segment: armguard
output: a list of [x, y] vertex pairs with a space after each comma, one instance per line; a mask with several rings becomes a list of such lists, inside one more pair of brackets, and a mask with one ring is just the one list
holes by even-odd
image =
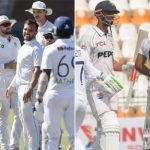
[[43, 97], [44, 94], [47, 88], [48, 83], [49, 79], [48, 81], [48, 76], [46, 72], [45, 71], [41, 71], [43, 72], [41, 73], [38, 81], [38, 85], [36, 95], [36, 99], [42, 101]]

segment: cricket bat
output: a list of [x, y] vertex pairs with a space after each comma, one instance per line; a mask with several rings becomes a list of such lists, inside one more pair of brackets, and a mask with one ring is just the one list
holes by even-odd
[[[125, 109], [129, 109], [128, 108], [132, 94], [134, 85], [136, 79], [137, 73], [137, 69], [136, 71], [135, 66], [132, 71], [131, 77], [130, 78], [130, 82], [129, 89], [125, 105]], [[139, 29], [137, 41], [134, 55], [133, 60], [134, 63], [136, 60], [136, 58], [140, 49], [142, 41], [146, 38], [147, 38], [149, 33], [147, 31], [140, 29]]]

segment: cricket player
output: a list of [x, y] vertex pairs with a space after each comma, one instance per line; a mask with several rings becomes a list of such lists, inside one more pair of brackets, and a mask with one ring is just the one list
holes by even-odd
[[55, 42], [56, 41], [56, 37], [55, 37], [53, 32], [54, 32], [52, 28], [49, 29], [43, 33], [44, 38], [43, 41], [44, 45], [47, 46]]
[[[87, 105], [87, 102], [89, 102], [89, 104], [92, 104], [91, 98], [87, 97], [87, 92], [85, 91], [89, 91], [90, 86], [97, 86], [97, 90], [100, 90], [111, 97], [121, 90], [122, 88], [119, 87], [117, 83], [112, 80], [107, 80], [108, 82], [106, 83], [115, 87], [115, 89], [119, 89], [115, 91], [105, 85], [105, 82], [101, 82], [103, 81], [103, 77], [109, 79], [106, 77], [110, 75], [104, 75], [104, 73], [98, 70], [94, 67], [90, 61], [87, 51], [83, 50], [77, 46], [75, 48], [75, 105], [76, 123], [76, 132], [77, 132], [82, 123], [83, 119], [84, 119]], [[84, 149], [82, 143], [79, 139], [80, 138], [76, 137], [76, 144], [75, 146], [76, 150], [81, 149], [81, 148]], [[94, 111], [93, 112], [94, 114]]]
[[[16, 64], [16, 60], [18, 52], [18, 51], [21, 46], [19, 39], [11, 35], [11, 22], [7, 16], [3, 15], [1, 16], [0, 17], [0, 138], [1, 150], [19, 150], [19, 143], [21, 132], [22, 127], [21, 124], [19, 117], [18, 100], [17, 95], [15, 89], [14, 91], [11, 99], [6, 99], [5, 93], [6, 91], [7, 86], [9, 85], [15, 74]], [[9, 124], [8, 126], [9, 118], [9, 111], [11, 107], [14, 113], [14, 119], [11, 131], [10, 138], [9, 137], [8, 130]], [[9, 143], [9, 138], [10, 140], [10, 146]]]
[[[45, 150], [58, 150], [61, 132], [60, 127], [61, 123], [61, 119], [64, 118], [65, 125], [69, 135], [70, 142], [72, 146], [72, 150], [74, 150], [74, 41], [70, 38], [73, 33], [74, 28], [72, 22], [70, 18], [66, 16], [61, 16], [55, 19], [54, 25], [56, 26], [56, 34], [58, 39], [52, 44], [46, 47], [43, 54], [41, 67], [42, 71], [39, 80], [37, 93], [36, 97], [40, 103], [43, 98], [44, 112], [44, 122], [42, 126], [42, 133], [44, 133], [47, 133], [48, 137], [43, 137], [43, 134], [42, 135], [42, 148]], [[43, 147], [47, 144], [47, 148]], [[44, 93], [44, 98], [43, 96]]]
[[[39, 127], [41, 135], [40, 133], [40, 140], [39, 138], [40, 142], [40, 148], [42, 145], [42, 134], [45, 134], [43, 133], [42, 132], [42, 128], [43, 118], [44, 112], [43, 103], [39, 103], [38, 100], [35, 104], [35, 108], [34, 115], [35, 118], [38, 122]], [[52, 28], [50, 29], [45, 32], [44, 31], [43, 37], [44, 35], [43, 43], [44, 41], [44, 45], [45, 47], [55, 42], [56, 41], [56, 37], [54, 35]], [[45, 149], [44, 147], [41, 149]]]
[[[113, 70], [118, 71], [127, 71], [131, 72], [133, 67], [133, 64], [127, 64], [123, 65], [118, 63], [113, 57], [112, 35], [111, 30], [111, 26], [116, 23], [118, 18], [117, 15], [119, 12], [116, 7], [111, 1], [105, 0], [98, 3], [95, 8], [95, 12], [94, 13], [97, 18], [98, 22], [96, 26], [93, 26], [89, 27], [88, 32], [87, 32], [81, 37], [80, 42], [80, 46], [85, 49], [86, 49], [90, 58], [90, 60], [95, 68], [102, 71], [105, 75], [112, 74], [113, 76]], [[88, 98], [94, 98], [95, 105], [96, 109], [96, 114], [97, 115], [93, 114], [97, 122], [98, 127], [101, 128], [102, 134], [101, 132], [100, 141], [100, 147], [97, 149], [104, 150], [119, 150], [119, 137], [120, 129], [119, 125], [115, 111], [117, 110], [117, 102], [116, 97], [111, 98], [107, 95], [102, 92], [98, 93], [93, 93], [93, 97], [92, 97], [90, 93]], [[102, 95], [99, 98], [98, 95]], [[92, 105], [91, 108], [92, 110]], [[106, 141], [108, 142], [103, 142]]]
[[[142, 44], [141, 45], [140, 51], [137, 56], [135, 64], [135, 68], [142, 74], [148, 76], [146, 77], [150, 77], [150, 70], [146, 64], [145, 66], [147, 60], [148, 62], [148, 66], [150, 62], [150, 48], [149, 50], [150, 44], [150, 38], [148, 37], [147, 39], [143, 40]], [[150, 97], [150, 84], [147, 89], [147, 100], [146, 115], [145, 119], [144, 130], [143, 134], [144, 134], [143, 146], [143, 150], [150, 150], [150, 103], [149, 105]]]
[[25, 21], [23, 29], [24, 45], [20, 48], [17, 59], [17, 68], [15, 77], [11, 83], [9, 90], [8, 88], [6, 94], [9, 98], [11, 96], [11, 92], [16, 85], [19, 101], [19, 111], [21, 119], [24, 132], [25, 148], [25, 150], [37, 150], [39, 147], [39, 139], [38, 135], [39, 135], [36, 121], [33, 114], [34, 113], [34, 109], [36, 88], [37, 81], [41, 71], [40, 70], [41, 61], [42, 57], [42, 48], [35, 38], [38, 30], [38, 26], [36, 22], [30, 19]]
[[51, 22], [47, 20], [47, 16], [52, 15], [52, 9], [50, 8], [46, 8], [46, 4], [44, 2], [40, 1], [37, 1], [33, 2], [32, 6], [33, 7], [27, 10], [24, 11], [31, 13], [36, 21], [38, 25], [38, 32], [36, 36], [37, 41], [41, 44], [42, 48], [44, 48], [43, 37], [43, 33], [47, 31], [49, 28], [53, 28], [54, 26], [55, 25]]

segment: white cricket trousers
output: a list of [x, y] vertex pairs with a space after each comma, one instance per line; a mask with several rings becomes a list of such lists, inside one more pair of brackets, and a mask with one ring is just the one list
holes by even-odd
[[59, 93], [49, 93], [49, 91], [46, 92], [43, 100], [44, 110], [44, 121], [42, 125], [42, 131], [47, 132], [48, 138], [48, 139], [42, 136], [42, 140], [46, 140], [44, 141], [42, 141], [42, 143], [46, 142], [47, 144], [47, 149], [44, 150], [58, 150], [61, 132], [62, 131], [60, 129], [62, 117], [64, 120], [65, 126], [67, 131], [69, 135], [70, 142], [71, 144], [72, 150], [74, 150], [74, 127], [74, 90], [72, 89], [73, 90], [59, 91]]
[[[15, 72], [14, 72], [10, 70], [5, 70], [5, 72], [0, 72], [0, 99], [2, 103], [2, 108], [0, 111], [0, 138], [1, 150], [12, 150], [16, 147], [19, 147], [19, 142], [22, 128], [20, 119], [19, 118], [18, 100], [16, 91], [14, 91], [14, 92], [11, 99], [10, 100], [6, 99], [5, 93], [7, 88], [14, 76]], [[9, 113], [10, 107], [13, 111], [14, 115], [14, 120], [12, 126], [11, 132], [10, 134], [10, 138], [9, 137], [8, 130], [8, 126], [9, 120], [8, 122], [9, 117]], [[10, 141], [8, 140], [10, 139]], [[10, 143], [10, 146], [9, 144]]]
[[75, 129], [76, 127], [76, 131], [77, 133], [85, 117], [87, 105], [87, 101], [85, 96], [79, 95], [75, 95], [75, 113], [76, 121], [76, 125]]
[[75, 129], [76, 133], [75, 144], [75, 150], [85, 150], [85, 148], [81, 140], [80, 141], [80, 137], [77, 137], [77, 133], [79, 129], [82, 124], [83, 121], [85, 117], [87, 105], [87, 102], [86, 97], [81, 95], [75, 94], [75, 118], [76, 118], [75, 122], [76, 124]]
[[36, 90], [33, 90], [32, 98], [29, 102], [25, 103], [24, 104], [23, 97], [24, 93], [26, 90], [28, 86], [29, 85], [22, 85], [18, 86], [17, 90], [19, 102], [19, 112], [23, 128], [24, 140], [25, 145], [24, 149], [27, 150], [38, 150], [39, 144], [39, 130], [37, 122], [35, 119], [33, 113], [34, 113], [33, 109], [34, 111], [35, 98], [35, 94]]

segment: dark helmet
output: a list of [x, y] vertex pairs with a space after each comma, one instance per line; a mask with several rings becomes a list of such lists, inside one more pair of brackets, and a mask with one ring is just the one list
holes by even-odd
[[[118, 18], [118, 17], [114, 15], [119, 13], [119, 9], [118, 11], [116, 7], [111, 1], [107, 0], [104, 0], [106, 1], [102, 1], [96, 5], [95, 9], [95, 13], [94, 11], [96, 17], [98, 17], [98, 18], [101, 22], [103, 24], [107, 26], [110, 26], [117, 23], [114, 22], [117, 22]], [[107, 17], [109, 15], [110, 16], [109, 18]], [[108, 15], [107, 14], [108, 12]]]
[[99, 11], [102, 12], [111, 12], [115, 14], [118, 14], [119, 13], [119, 9], [118, 11], [116, 7], [111, 1], [107, 0], [106, 1], [102, 1], [96, 5], [95, 10], [95, 14], [99, 12]]
[[60, 38], [69, 38], [72, 34], [73, 36], [73, 31], [74, 29], [73, 24], [70, 18], [66, 16], [61, 16], [57, 18], [56, 19], [54, 23], [54, 24], [56, 28], [56, 36], [58, 36]]

